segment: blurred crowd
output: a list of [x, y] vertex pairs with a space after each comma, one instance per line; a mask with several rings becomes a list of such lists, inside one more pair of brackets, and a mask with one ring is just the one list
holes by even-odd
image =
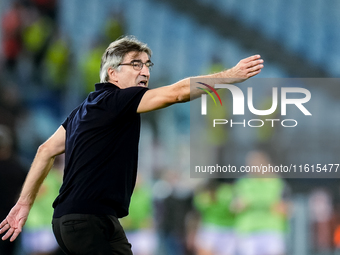
[[[316, 188], [303, 195], [294, 193], [288, 181], [275, 174], [268, 173], [264, 176], [260, 173], [250, 173], [238, 179], [202, 179], [194, 184], [187, 179], [184, 174], [174, 169], [162, 171], [151, 180], [146, 180], [139, 176], [135, 192], [132, 197], [129, 216], [121, 220], [132, 246], [134, 254], [139, 255], [150, 254], [179, 255], [273, 255], [296, 254], [338, 254], [340, 230], [339, 211], [333, 196], [329, 190], [322, 188]], [[261, 150], [254, 150], [246, 154], [245, 161], [248, 166], [257, 166], [273, 163], [268, 153]]]
[[[107, 21], [103, 29], [101, 37], [92, 42], [81, 62], [76, 60], [69, 38], [60, 28], [58, 17], [58, 0], [15, 0], [8, 1], [5, 9], [1, 10], [0, 91], [0, 180], [1, 188], [0, 197], [2, 204], [0, 211], [0, 219], [4, 219], [11, 208], [16, 202], [31, 162], [39, 145], [47, 139], [58, 127], [70, 109], [78, 103], [78, 98], [66, 95], [75, 90], [69, 85], [72, 81], [72, 74], [77, 73], [79, 81], [86, 84], [79, 88], [80, 99], [94, 89], [94, 85], [98, 80], [101, 55], [108, 43], [114, 40], [123, 34], [123, 22], [118, 20], [117, 15]], [[0, 241], [0, 255], [23, 254], [61, 254], [52, 232], [51, 225], [51, 220], [53, 212], [52, 203], [58, 193], [62, 181], [63, 157], [58, 157], [51, 171], [41, 188], [21, 236], [15, 243]], [[73, 104], [67, 107], [66, 97]]]
[[[133, 253], [137, 255], [152, 254], [162, 254], [169, 255], [176, 254], [187, 255], [191, 254], [204, 255], [232, 255], [236, 254], [243, 255], [254, 254], [263, 255], [286, 254], [289, 225], [290, 197], [288, 185], [277, 176], [268, 176], [264, 178], [256, 178], [256, 176], [246, 176], [237, 180], [219, 179], [212, 179], [201, 182], [193, 187], [175, 171], [165, 171], [151, 186], [139, 179], [136, 190], [132, 197], [130, 215], [121, 221], [127, 232], [128, 237], [132, 242]], [[268, 157], [265, 153], [258, 151], [250, 152], [247, 158], [248, 164], [262, 164], [267, 163]], [[140, 234], [143, 245], [132, 241]], [[149, 198], [142, 199], [141, 190], [144, 190], [144, 196]]]
[[69, 60], [70, 54], [67, 39], [62, 37], [58, 30], [56, 19], [56, 1], [35, 1], [13, 1], [8, 9], [3, 12], [1, 23], [2, 35], [2, 46], [0, 68], [1, 68], [0, 83], [1, 96], [0, 103], [0, 122], [9, 126], [14, 133], [15, 139], [15, 149], [24, 160], [30, 161], [35, 152], [35, 148], [50, 135], [51, 127], [61, 117], [62, 97], [66, 84], [70, 64]]
[[[51, 134], [62, 121], [66, 114], [82, 100], [89, 92], [94, 90], [94, 84], [98, 82], [101, 55], [108, 43], [116, 39], [124, 33], [123, 22], [118, 14], [107, 21], [101, 32], [101, 36], [90, 42], [88, 50], [81, 56], [81, 60], [76, 58], [69, 37], [60, 27], [58, 17], [58, 0], [16, 0], [10, 2], [9, 7], [2, 13], [1, 28], [2, 32], [0, 70], [0, 124], [8, 125], [14, 131], [16, 146], [21, 157], [29, 162], [35, 152], [35, 148]], [[77, 87], [72, 78], [77, 73], [77, 80], [82, 86]], [[75, 86], [78, 90], [75, 94]], [[30, 136], [25, 135], [30, 132]]]

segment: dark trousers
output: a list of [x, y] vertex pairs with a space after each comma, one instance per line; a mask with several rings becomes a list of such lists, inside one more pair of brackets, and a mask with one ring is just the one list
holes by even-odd
[[124, 231], [117, 218], [109, 215], [102, 216], [83, 214], [68, 214], [70, 215], [65, 215], [60, 218], [55, 218], [52, 222], [54, 234], [58, 243], [63, 251], [68, 255], [108, 255], [112, 254], [117, 255], [132, 255], [131, 246], [127, 239]]

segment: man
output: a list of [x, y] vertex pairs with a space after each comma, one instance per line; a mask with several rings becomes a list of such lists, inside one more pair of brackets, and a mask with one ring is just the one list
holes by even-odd
[[[13, 242], [21, 231], [40, 186], [53, 164], [55, 156], [65, 152], [65, 163], [64, 178], [60, 193], [54, 203], [53, 229], [59, 244], [66, 254], [132, 254], [131, 247], [126, 238], [124, 232], [117, 219], [127, 215], [131, 195], [135, 184], [137, 167], [138, 146], [140, 130], [140, 114], [169, 106], [175, 103], [190, 101], [190, 79], [188, 78], [171, 85], [148, 90], [148, 86], [150, 75], [151, 59], [151, 51], [147, 46], [134, 38], [128, 36], [111, 43], [103, 55], [100, 72], [100, 83], [96, 85], [96, 91], [89, 94], [85, 101], [73, 111], [57, 130], [48, 140], [39, 147], [17, 203], [0, 225], [0, 234], [5, 233], [2, 239], [9, 239]], [[241, 82], [259, 73], [263, 66], [259, 54], [242, 60], [234, 68], [218, 73], [200, 77], [205, 78], [225, 78], [226, 82]], [[201, 90], [197, 89], [191, 92], [191, 98], [199, 97]]]

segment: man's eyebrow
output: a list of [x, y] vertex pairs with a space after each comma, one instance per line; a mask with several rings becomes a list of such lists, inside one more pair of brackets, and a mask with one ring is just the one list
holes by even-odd
[[[134, 59], [132, 60], [130, 61], [133, 62], [135, 61], [138, 62], [142, 62], [142, 60], [140, 59]], [[151, 60], [149, 59], [145, 62], [151, 62]]]

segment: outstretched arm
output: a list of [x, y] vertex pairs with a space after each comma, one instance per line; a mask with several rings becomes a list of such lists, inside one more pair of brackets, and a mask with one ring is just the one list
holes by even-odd
[[10, 242], [14, 241], [21, 232], [38, 192], [40, 187], [51, 168], [53, 164], [55, 156], [63, 153], [65, 149], [65, 129], [61, 126], [48, 140], [39, 147], [23, 186], [20, 196], [15, 206], [11, 210], [5, 219], [0, 223], [0, 234], [7, 233], [2, 238], [3, 241], [11, 237]]
[[[190, 78], [187, 78], [176, 83], [171, 85], [149, 90], [144, 95], [141, 101], [137, 110], [138, 113], [146, 112], [166, 107], [175, 103], [186, 102], [193, 99], [199, 97], [203, 92], [199, 89], [190, 90]], [[237, 65], [230, 69], [228, 69], [218, 73], [207, 75], [202, 76], [192, 77], [191, 78], [209, 78], [209, 82], [207, 82], [208, 85], [213, 86], [217, 83], [224, 83], [229, 84], [242, 82], [260, 73], [263, 66], [263, 61], [260, 57], [260, 55], [255, 55], [241, 60]]]

